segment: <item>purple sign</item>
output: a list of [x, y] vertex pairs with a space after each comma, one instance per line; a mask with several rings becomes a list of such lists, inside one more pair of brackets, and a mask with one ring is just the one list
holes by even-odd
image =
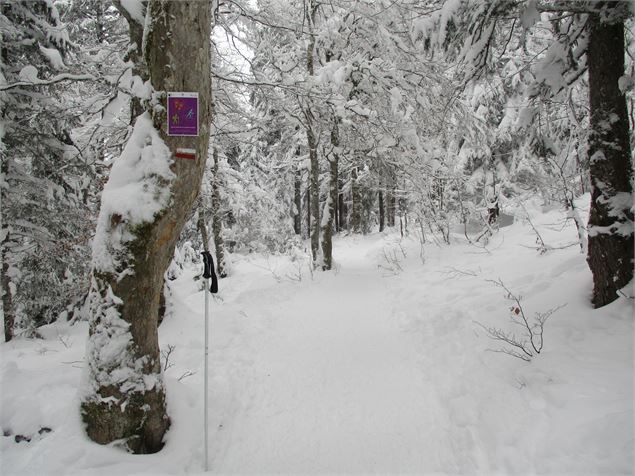
[[167, 103], [168, 127], [168, 136], [198, 136], [198, 93], [182, 92], [168, 92]]

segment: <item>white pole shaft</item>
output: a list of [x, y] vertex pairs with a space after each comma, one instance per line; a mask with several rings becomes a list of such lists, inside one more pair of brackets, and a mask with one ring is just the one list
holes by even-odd
[[207, 473], [208, 470], [208, 361], [209, 329], [209, 290], [210, 282], [209, 284], [209, 278], [205, 280], [205, 339], [204, 372], [204, 468]]

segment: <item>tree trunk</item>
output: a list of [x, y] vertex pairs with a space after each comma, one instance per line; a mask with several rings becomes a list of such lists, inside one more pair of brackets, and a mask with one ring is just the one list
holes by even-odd
[[306, 221], [306, 234], [302, 238], [306, 238], [310, 236], [311, 226], [311, 204], [310, 181], [310, 177], [311, 176], [307, 175], [307, 183], [305, 193], [305, 199]]
[[[159, 351], [157, 327], [158, 306], [165, 272], [172, 258], [177, 238], [199, 193], [209, 144], [210, 104], [211, 95], [210, 64], [211, 6], [209, 1], [179, 2], [151, 0], [145, 23], [145, 60], [155, 94], [146, 96], [144, 113], [137, 118], [133, 132], [122, 155], [114, 164], [104, 191], [93, 248], [93, 268], [90, 298], [90, 334], [87, 346], [87, 381], [82, 396], [82, 414], [90, 439], [102, 444], [119, 441], [134, 453], [154, 453], [162, 448], [164, 434], [169, 426]], [[199, 137], [167, 137], [165, 91], [195, 91], [199, 93]], [[174, 159], [177, 147], [196, 150], [196, 160]], [[122, 191], [127, 191], [126, 201], [121, 199]]]
[[212, 231], [214, 239], [217, 273], [220, 278], [227, 278], [227, 272], [225, 258], [225, 248], [222, 233], [221, 203], [220, 190], [218, 152], [215, 146], [213, 149], [213, 166], [212, 189]]
[[358, 169], [356, 165], [351, 170], [351, 221], [350, 225], [353, 233], [361, 233], [362, 229], [362, 196], [359, 183], [358, 182]]
[[[114, 4], [122, 15], [127, 21], [129, 26], [130, 48], [125, 59], [129, 61], [133, 64], [133, 74], [139, 76], [144, 83], [148, 78], [148, 74], [147, 65], [143, 57], [143, 43], [144, 25], [132, 18], [128, 10], [121, 5], [121, 0], [114, 0]], [[144, 108], [139, 98], [133, 97], [130, 103], [130, 118], [133, 120], [144, 112]], [[142, 0], [143, 8], [145, 9], [149, 0]]]
[[[5, 184], [0, 186], [0, 233], [2, 237], [0, 240], [0, 257], [1, 261], [0, 274], [0, 294], [2, 298], [2, 317], [3, 321], [5, 342], [10, 341], [14, 336], [14, 328], [15, 318], [13, 306], [12, 297], [9, 286], [10, 281], [8, 276], [9, 266], [7, 261], [10, 238], [9, 230], [6, 224], [5, 210], [8, 205], [7, 200], [7, 194], [8, 190], [7, 183], [9, 167], [8, 164], [9, 159], [7, 155], [5, 147], [0, 147], [0, 184]], [[2, 58], [2, 63], [6, 64], [8, 60], [8, 49], [5, 42], [0, 47], [0, 54]], [[3, 3], [1, 9], [4, 16], [9, 6]], [[5, 131], [0, 131], [0, 142], [2, 141]], [[3, 110], [0, 117], [4, 118], [5, 114]]]
[[202, 205], [199, 208], [199, 213], [197, 221], [197, 228], [201, 236], [204, 251], [209, 252], [209, 238], [206, 224]]
[[[332, 234], [334, 226], [334, 222], [337, 218], [336, 214], [336, 210], [338, 195], [338, 184], [339, 180], [338, 173], [338, 169], [339, 155], [334, 152], [329, 161], [329, 190], [327, 199], [325, 204], [322, 225], [322, 241], [323, 263], [323, 270], [328, 270], [332, 269], [333, 262], [332, 251]], [[339, 146], [339, 136], [337, 120], [331, 132], [331, 143], [336, 151]]]
[[[319, 249], [320, 219], [319, 206], [319, 167], [317, 149], [317, 140], [314, 129], [314, 119], [310, 104], [310, 99], [307, 99], [308, 103], [307, 108], [304, 112], [306, 123], [306, 130], [309, 153], [310, 167], [309, 176], [310, 211], [311, 219], [310, 236], [313, 265], [317, 265]], [[313, 29], [317, 11], [317, 7], [314, 0], [310, 0], [308, 6], [307, 16], [309, 20], [309, 36], [307, 48], [307, 56], [306, 60], [307, 72], [311, 78], [314, 74], [314, 62], [315, 38], [313, 34]]]
[[383, 191], [379, 189], [378, 195], [379, 227], [379, 232], [383, 232], [385, 227], [384, 201]]
[[319, 166], [317, 152], [317, 142], [313, 130], [307, 128], [307, 137], [308, 141], [310, 162], [309, 183], [310, 207], [311, 222], [310, 233], [311, 248], [313, 263], [316, 264], [318, 260], [319, 246], [320, 221], [319, 204]]
[[[4, 334], [5, 342], [9, 342], [14, 336], [15, 313], [14, 309], [9, 276], [8, 249], [10, 242], [10, 233], [4, 215], [7, 204], [7, 195], [8, 187], [2, 186], [0, 189], [0, 232], [2, 235], [2, 239], [0, 243], [1, 251], [0, 257], [2, 261], [0, 273], [0, 293], [2, 296], [2, 311], [4, 327]], [[2, 162], [0, 166], [0, 183], [7, 184], [8, 170], [8, 159], [1, 148], [0, 150]]]
[[[597, 309], [617, 299], [619, 290], [630, 282], [633, 277], [633, 234], [632, 191], [631, 180], [633, 175], [629, 137], [627, 108], [625, 95], [619, 90], [618, 81], [624, 74], [624, 24], [622, 20], [612, 24], [602, 22], [599, 14], [591, 14], [589, 18], [589, 44], [587, 56], [589, 79], [590, 117], [589, 153], [592, 188], [587, 261], [593, 275], [594, 286], [592, 302]], [[617, 2], [603, 7], [607, 13], [619, 6]]]
[[347, 215], [348, 211], [345, 199], [344, 188], [344, 184], [341, 180], [339, 184], [338, 203], [338, 220], [339, 224], [338, 231], [347, 229]]
[[389, 183], [389, 188], [386, 195], [386, 205], [387, 211], [386, 209], [387, 227], [395, 227], [396, 203], [394, 185], [391, 180]]
[[302, 208], [302, 188], [301, 171], [296, 169], [294, 176], [294, 208], [293, 215], [294, 231], [296, 235], [301, 235], [302, 229], [301, 222], [302, 212], [301, 214]]

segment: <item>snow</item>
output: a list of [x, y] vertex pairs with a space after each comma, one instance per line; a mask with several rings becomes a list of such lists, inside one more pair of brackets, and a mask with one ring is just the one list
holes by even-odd
[[25, 65], [21, 70], [19, 74], [20, 81], [31, 82], [35, 82], [39, 81], [38, 75], [38, 71], [36, 67], [32, 65]]
[[632, 90], [635, 84], [635, 77], [631, 75], [624, 75], [619, 78], [618, 83], [619, 90], [624, 94], [626, 94]]
[[121, 4], [123, 8], [127, 11], [132, 19], [141, 25], [144, 25], [145, 21], [145, 8], [143, 0], [121, 0]]
[[[149, 114], [147, 112], [137, 118], [132, 134], [121, 155], [114, 163], [102, 195], [102, 199], [95, 237], [93, 241], [93, 266], [102, 271], [115, 271], [121, 244], [133, 238], [127, 235], [127, 228], [122, 226], [125, 222], [132, 226], [151, 221], [155, 214], [168, 205], [170, 194], [170, 184], [175, 175], [170, 169], [172, 160], [170, 151], [154, 128]], [[114, 222], [112, 217], [119, 217]]]
[[102, 113], [102, 117], [99, 124], [103, 127], [107, 127], [111, 126], [121, 117], [123, 108], [127, 103], [128, 99], [125, 94], [120, 91], [118, 91], [116, 96], [111, 100], [107, 104], [103, 109]]
[[[220, 281], [220, 292], [211, 302], [209, 428], [210, 471], [216, 474], [298, 474], [351, 473], [616, 475], [631, 474], [634, 466], [633, 300], [623, 297], [598, 311], [591, 308], [592, 276], [577, 245], [556, 249], [577, 241], [575, 226], [561, 209], [542, 210], [539, 203], [529, 202], [519, 216], [527, 213], [551, 250], [540, 255], [532, 228], [520, 218], [491, 237], [487, 248], [469, 245], [457, 235], [452, 246], [424, 245], [425, 262], [416, 236], [400, 239], [398, 232], [334, 238], [334, 257], [339, 267], [332, 272], [310, 272], [310, 258], [233, 254], [233, 275]], [[160, 331], [160, 348], [174, 347], [165, 375], [171, 424], [164, 449], [156, 455], [133, 456], [114, 447], [92, 444], [85, 435], [79, 416], [78, 384], [83, 370], [87, 324], [55, 323], [41, 329], [43, 340], [18, 339], [0, 345], [2, 386], [0, 422], [3, 431], [0, 473], [8, 475], [202, 474], [204, 299], [200, 280], [201, 266], [193, 265], [171, 283], [172, 299]], [[502, 289], [487, 281], [500, 279], [518, 297], [527, 316], [565, 304], [545, 323], [545, 348], [528, 363], [494, 351], [501, 344], [491, 340], [477, 323], [520, 333], [510, 318], [511, 302]], [[16, 434], [31, 438], [17, 443]], [[632, 283], [624, 292], [634, 295]]]
[[63, 70], [67, 69], [65, 64], [60, 53], [57, 49], [53, 48], [47, 48], [39, 45], [40, 52], [44, 55], [54, 69], [59, 70]]
[[537, 22], [540, 21], [541, 17], [537, 7], [537, 0], [529, 0], [526, 5], [521, 15], [521, 23], [524, 29], [528, 30], [530, 28]]

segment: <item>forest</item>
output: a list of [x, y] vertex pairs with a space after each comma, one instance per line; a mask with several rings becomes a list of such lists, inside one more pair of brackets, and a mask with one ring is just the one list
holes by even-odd
[[5, 474], [513, 474], [631, 474], [635, 465], [635, 323], [634, 242], [635, 7], [630, 0], [0, 0], [0, 287], [4, 340], [0, 345], [0, 473]]

